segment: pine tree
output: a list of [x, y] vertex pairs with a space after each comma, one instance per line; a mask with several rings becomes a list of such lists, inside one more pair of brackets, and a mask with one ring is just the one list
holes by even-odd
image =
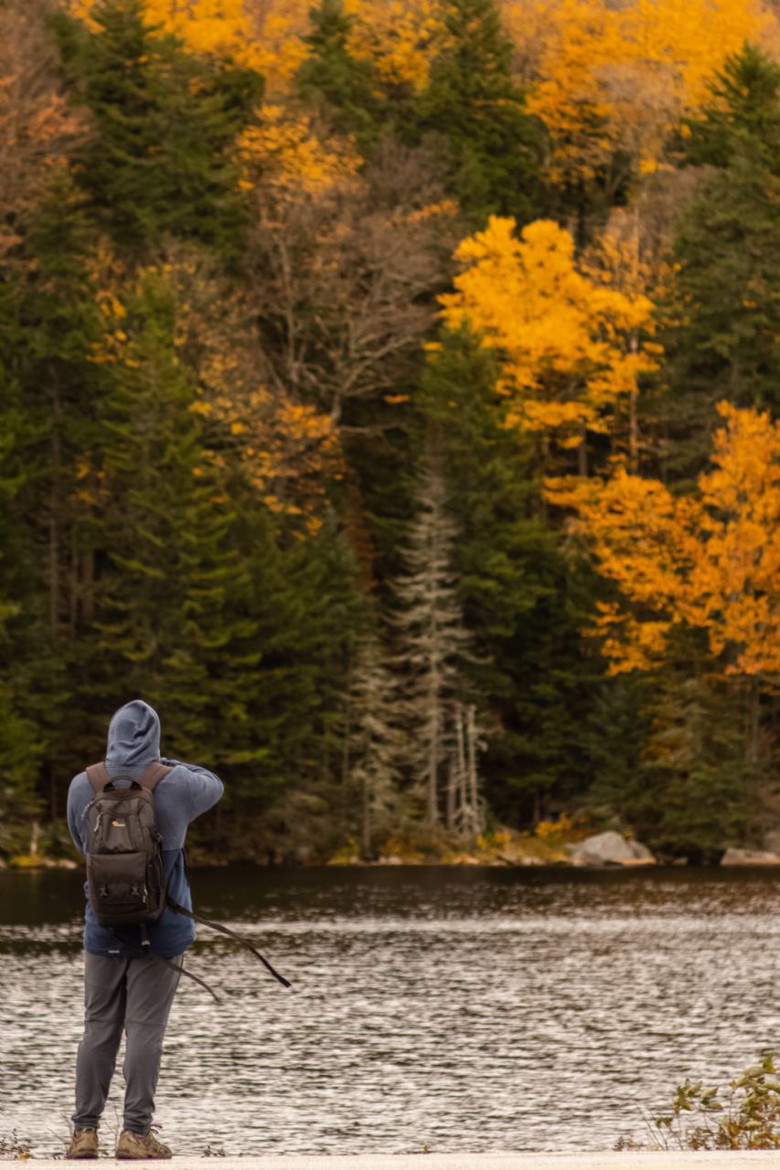
[[481, 763], [485, 795], [494, 814], [511, 825], [524, 825], [582, 797], [592, 780], [595, 766], [590, 737], [599, 721], [597, 706], [604, 682], [604, 665], [584, 646], [581, 632], [593, 600], [595, 580], [591, 572], [568, 558], [557, 518], [549, 516], [541, 498], [537, 456], [531, 438], [505, 426], [506, 398], [496, 391], [499, 369], [496, 357], [465, 328], [456, 333], [445, 332], [424, 373], [417, 399], [425, 417], [438, 426], [451, 484], [450, 506], [460, 530], [452, 564], [459, 577], [465, 620], [474, 637], [474, 654], [462, 667], [475, 694], [486, 697], [479, 707], [489, 743]]
[[77, 21], [62, 14], [55, 18], [65, 66], [74, 87], [74, 99], [90, 108], [94, 131], [78, 155], [78, 174], [96, 213], [120, 246], [137, 256], [155, 250], [164, 234], [206, 243], [234, 257], [240, 245], [244, 217], [230, 152], [235, 135], [249, 122], [262, 94], [262, 79], [252, 72], [198, 58], [186, 52], [180, 41], [145, 25], [143, 0], [103, 0], [90, 14], [98, 27], [94, 33]]
[[370, 61], [358, 60], [350, 53], [348, 42], [354, 18], [345, 11], [343, 0], [320, 0], [319, 6], [311, 11], [312, 32], [305, 40], [310, 52], [297, 74], [297, 88], [304, 100], [319, 108], [340, 134], [354, 134], [364, 152], [374, 143], [383, 125], [392, 114], [382, 88], [381, 80]]
[[452, 170], [452, 187], [464, 211], [476, 226], [482, 226], [490, 214], [512, 215], [524, 223], [539, 213], [541, 192], [540, 173], [544, 137], [541, 123], [526, 112], [524, 96], [511, 76], [512, 44], [501, 26], [499, 13], [494, 0], [443, 0], [445, 33], [444, 46], [432, 62], [429, 85], [419, 100], [414, 123], [417, 134], [431, 135], [442, 143]]
[[[398, 633], [398, 667], [403, 671], [404, 707], [410, 739], [410, 762], [424, 802], [426, 826], [434, 831], [442, 824], [445, 805], [441, 799], [455, 782], [457, 768], [456, 705], [462, 685], [459, 662], [467, 651], [471, 638], [464, 626], [457, 577], [453, 569], [454, 549], [459, 530], [447, 507], [447, 491], [443, 461], [434, 448], [425, 458], [416, 500], [417, 511], [403, 555], [406, 572], [394, 582], [394, 592], [401, 607], [393, 619]], [[447, 806], [454, 815], [452, 796]]]
[[359, 837], [362, 856], [366, 859], [375, 858], [377, 842], [398, 826], [401, 818], [399, 786], [403, 748], [403, 736], [395, 713], [398, 700], [397, 688], [382, 645], [376, 633], [369, 628], [356, 639], [354, 662], [350, 673], [349, 702], [345, 732], [345, 771], [348, 790], [359, 814]]
[[91, 656], [84, 677], [85, 695], [104, 709], [130, 693], [143, 695], [159, 707], [173, 752], [187, 758], [206, 747], [212, 758], [224, 760], [230, 748], [230, 730], [243, 719], [259, 655], [253, 640], [255, 625], [246, 615], [250, 578], [230, 535], [235, 515], [220, 476], [204, 446], [199, 416], [192, 412], [195, 390], [192, 377], [180, 366], [175, 350], [176, 306], [165, 279], [153, 271], [144, 275], [138, 292], [126, 294], [123, 334], [127, 339], [113, 364], [113, 384], [105, 415], [101, 470], [107, 493], [100, 525], [101, 544]]
[[733, 696], [700, 676], [668, 673], [656, 680], [654, 694], [648, 708], [652, 729], [643, 750], [639, 771], [627, 797], [628, 814], [639, 835], [650, 844], [699, 862], [716, 859], [727, 843], [756, 841], [761, 829], [761, 812], [757, 799], [760, 771], [744, 754], [744, 711], [734, 704]]
[[48, 171], [23, 225], [23, 233], [0, 297], [0, 361], [3, 382], [0, 480], [2, 484], [0, 598], [7, 597], [13, 609], [0, 653], [8, 700], [7, 727], [37, 728], [30, 740], [30, 775], [38, 781], [38, 761], [45, 759], [44, 779], [48, 811], [53, 816], [61, 815], [68, 742], [78, 738], [85, 716], [74, 703], [74, 659], [77, 638], [91, 603], [92, 536], [89, 504], [83, 499], [84, 469], [89, 467], [99, 425], [104, 387], [103, 370], [92, 360], [105, 331], [93, 275], [94, 240], [81, 195], [64, 164]]
[[676, 480], [691, 481], [703, 465], [717, 421], [715, 404], [724, 398], [736, 405], [780, 410], [780, 362], [776, 341], [780, 328], [780, 136], [780, 68], [749, 47], [740, 56], [730, 59], [714, 90], [713, 103], [691, 127], [690, 160], [712, 168], [704, 173], [694, 198], [686, 206], [674, 248], [676, 271], [669, 314], [675, 320], [662, 337], [667, 356], [669, 390], [661, 402], [659, 439], [666, 473]]

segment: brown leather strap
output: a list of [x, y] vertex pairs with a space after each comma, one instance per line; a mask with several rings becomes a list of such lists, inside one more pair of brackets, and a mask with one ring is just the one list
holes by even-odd
[[[171, 767], [155, 761], [147, 767], [139, 777], [135, 778], [137, 784], [152, 792], [162, 778], [172, 771]], [[102, 792], [106, 785], [111, 782], [114, 778], [125, 777], [126, 773], [118, 773], [113, 778], [108, 772], [104, 761], [87, 767], [86, 774], [95, 792]]]

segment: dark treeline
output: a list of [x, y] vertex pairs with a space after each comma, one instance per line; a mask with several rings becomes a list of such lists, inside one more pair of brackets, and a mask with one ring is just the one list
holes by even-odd
[[[27, 852], [33, 822], [52, 855], [65, 849], [64, 804], [70, 776], [99, 756], [109, 714], [124, 701], [143, 696], [160, 711], [166, 755], [205, 763], [225, 778], [229, 796], [201, 830], [201, 848], [221, 857], [324, 859], [346, 845], [367, 860], [407, 843], [466, 842], [503, 824], [521, 830], [565, 812], [632, 831], [669, 855], [704, 857], [726, 843], [757, 842], [776, 814], [777, 706], [771, 671], [734, 679], [717, 669], [701, 629], [687, 629], [653, 665], [618, 671], [587, 628], [615, 594], [568, 510], [548, 496], [546, 477], [606, 475], [616, 460], [684, 495], [708, 467], [719, 401], [776, 414], [780, 403], [780, 70], [749, 44], [718, 67], [704, 103], [668, 128], [654, 169], [600, 124], [590, 130], [602, 156], [561, 168], [556, 130], [529, 98], [533, 88], [492, 0], [440, 0], [422, 83], [387, 73], [380, 55], [358, 52], [352, 11], [331, 0], [313, 8], [302, 60], [279, 98], [249, 55], [200, 49], [151, 20], [141, 0], [107, 0], [78, 15], [45, 3], [1, 4], [0, 179], [0, 856]], [[457, 245], [487, 227], [510, 216], [516, 233], [535, 221], [553, 221], [574, 238], [578, 271], [605, 288], [610, 253], [637, 257], [633, 276], [653, 312], [630, 333], [625, 352], [653, 351], [631, 394], [600, 404], [571, 441], [550, 422], [516, 426], [508, 414], [507, 347], [487, 343], [480, 321], [441, 316], [441, 302], [466, 262]], [[584, 375], [545, 358], [532, 380], [540, 402], [575, 402]]]

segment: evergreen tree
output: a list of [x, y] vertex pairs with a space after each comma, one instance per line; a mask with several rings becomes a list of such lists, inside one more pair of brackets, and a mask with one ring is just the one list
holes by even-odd
[[423, 411], [439, 426], [451, 484], [451, 508], [461, 531], [454, 554], [467, 626], [475, 633], [475, 657], [462, 665], [476, 692], [489, 697], [485, 716], [491, 729], [489, 748], [483, 762], [486, 795], [492, 811], [512, 825], [525, 824], [582, 797], [593, 778], [594, 768], [588, 740], [604, 675], [603, 665], [583, 643], [581, 632], [592, 603], [594, 582], [588, 570], [569, 561], [562, 547], [562, 537], [544, 510], [532, 440], [504, 427], [505, 400], [497, 391], [498, 369], [494, 355], [465, 329], [456, 334], [445, 333], [423, 376], [419, 399]]
[[108, 494], [101, 522], [101, 547], [91, 652], [83, 674], [84, 698], [102, 712], [133, 694], [142, 694], [159, 707], [171, 752], [187, 759], [206, 750], [214, 761], [229, 758], [233, 729], [243, 721], [259, 655], [254, 640], [255, 624], [246, 614], [250, 577], [230, 536], [235, 513], [202, 441], [200, 418], [193, 412], [194, 382], [178, 362], [174, 345], [175, 303], [163, 278], [150, 272], [135, 296], [128, 296], [123, 324], [128, 339], [113, 368], [113, 384], [106, 410], [102, 473]]
[[353, 19], [344, 9], [343, 0], [320, 0], [319, 6], [311, 10], [312, 32], [304, 40], [310, 50], [297, 75], [297, 87], [301, 97], [323, 113], [339, 133], [355, 135], [363, 151], [367, 151], [375, 141], [382, 127], [392, 115], [380, 78], [371, 62], [356, 59], [349, 52], [348, 41]]
[[398, 666], [403, 673], [404, 709], [408, 731], [410, 764], [425, 808], [424, 818], [428, 829], [435, 830], [442, 824], [445, 807], [452, 829], [456, 812], [453, 789], [456, 772], [456, 705], [463, 685], [458, 666], [471, 640], [464, 626], [457, 579], [453, 566], [458, 527], [447, 508], [447, 492], [443, 461], [435, 449], [426, 455], [416, 500], [418, 510], [403, 552], [406, 572], [394, 582], [394, 592], [402, 607], [393, 618], [398, 632]]
[[444, 0], [445, 45], [432, 62], [429, 85], [420, 98], [415, 115], [416, 132], [429, 135], [442, 142], [452, 170], [452, 187], [465, 213], [480, 227], [490, 214], [513, 215], [522, 223], [539, 214], [541, 192], [540, 173], [543, 145], [542, 124], [526, 112], [523, 94], [511, 76], [512, 45], [501, 26], [499, 13], [494, 0]]
[[643, 840], [667, 853], [682, 855], [695, 862], [716, 860], [727, 843], [750, 843], [758, 838], [761, 816], [756, 797], [760, 775], [757, 766], [744, 758], [744, 712], [732, 702], [734, 697], [701, 677], [668, 673], [659, 680], [648, 710], [653, 725], [642, 755], [641, 766], [627, 798], [630, 819]]
[[104, 382], [103, 371], [93, 359], [106, 329], [97, 303], [92, 230], [84, 213], [83, 198], [63, 165], [50, 170], [24, 225], [25, 231], [0, 298], [0, 365], [3, 369], [2, 442], [0, 469], [2, 485], [0, 597], [8, 597], [13, 609], [0, 652], [8, 702], [6, 727], [37, 728], [30, 738], [30, 774], [38, 780], [36, 760], [45, 757], [45, 790], [49, 814], [61, 816], [68, 742], [83, 724], [83, 713], [74, 706], [73, 661], [77, 637], [90, 603], [91, 532], [89, 507], [83, 493], [99, 428]]
[[354, 651], [354, 662], [350, 672], [349, 703], [345, 732], [345, 768], [348, 791], [351, 796], [353, 812], [350, 820], [355, 821], [355, 811], [359, 810], [358, 831], [362, 857], [368, 860], [375, 857], [377, 842], [398, 827], [402, 818], [399, 788], [403, 750], [403, 735], [396, 712], [399, 695], [381, 643], [376, 633], [369, 629], [358, 637]]
[[688, 483], [701, 470], [717, 420], [714, 404], [725, 398], [737, 405], [780, 410], [780, 362], [776, 340], [780, 332], [780, 220], [776, 211], [780, 202], [780, 68], [752, 48], [747, 48], [740, 56], [730, 59], [714, 90], [714, 102], [691, 127], [690, 161], [708, 164], [694, 197], [685, 209], [674, 247], [676, 271], [669, 314], [674, 321], [662, 338], [667, 354], [669, 388], [660, 405], [661, 421], [659, 439], [667, 474]]
[[80, 22], [61, 14], [55, 20], [66, 70], [74, 86], [74, 99], [90, 108], [94, 130], [78, 154], [78, 174], [96, 212], [119, 245], [135, 255], [155, 250], [164, 233], [209, 244], [231, 257], [237, 253], [241, 240], [243, 213], [230, 152], [235, 135], [246, 125], [262, 95], [262, 79], [252, 72], [190, 55], [176, 38], [145, 25], [143, 0], [103, 0], [91, 13], [98, 30], [91, 32]]

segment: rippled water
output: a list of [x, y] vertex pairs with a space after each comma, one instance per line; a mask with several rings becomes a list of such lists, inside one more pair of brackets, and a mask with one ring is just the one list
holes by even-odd
[[[410, 869], [271, 871], [233, 868], [194, 875], [198, 906], [247, 934], [296, 985], [287, 993], [267, 976], [252, 957], [204, 930], [187, 964], [214, 984], [224, 999], [220, 1008], [196, 985], [184, 980], [169, 1025], [157, 1112], [177, 1153], [200, 1153], [208, 1144], [232, 1154], [445, 1150], [609, 1148], [619, 1135], [642, 1130], [642, 1110], [660, 1108], [685, 1075], [723, 1081], [762, 1052], [780, 1047], [780, 1000], [776, 958], [780, 944], [780, 876], [773, 873], [526, 871], [471, 869]], [[40, 1156], [61, 1150], [71, 1106], [73, 1062], [81, 1026], [79, 875], [0, 874], [0, 1137], [15, 1127]], [[120, 1104], [120, 1075], [107, 1114], [109, 1140]]]

